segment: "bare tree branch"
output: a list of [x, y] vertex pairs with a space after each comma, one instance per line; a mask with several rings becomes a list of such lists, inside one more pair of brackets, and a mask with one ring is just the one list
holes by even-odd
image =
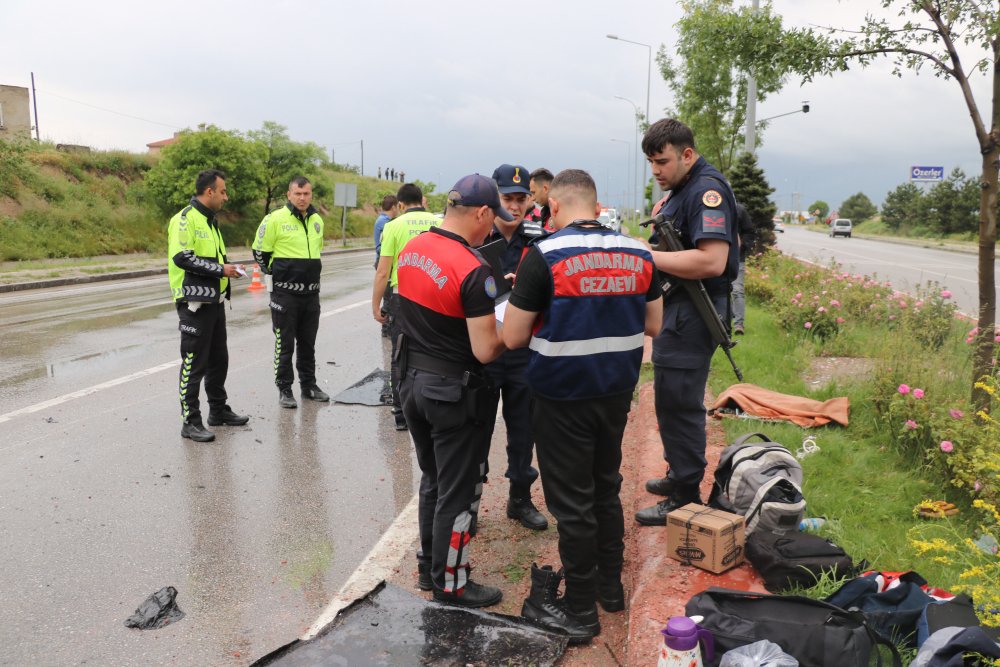
[[842, 58], [867, 55], [874, 55], [896, 53], [919, 56], [929, 60], [950, 76], [957, 76], [956, 72], [938, 57], [931, 53], [906, 47], [881, 47], [883, 48], [861, 49], [835, 54], [835, 57]]

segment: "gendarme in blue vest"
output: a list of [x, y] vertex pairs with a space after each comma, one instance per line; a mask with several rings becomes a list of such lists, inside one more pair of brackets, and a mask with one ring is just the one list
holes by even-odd
[[535, 244], [549, 268], [553, 286], [552, 299], [530, 341], [531, 357], [526, 376], [532, 390], [544, 397], [557, 400], [580, 400], [612, 395], [633, 390], [638, 379], [644, 341], [646, 297], [653, 275], [652, 255], [642, 243], [605, 228], [583, 228], [574, 223]]

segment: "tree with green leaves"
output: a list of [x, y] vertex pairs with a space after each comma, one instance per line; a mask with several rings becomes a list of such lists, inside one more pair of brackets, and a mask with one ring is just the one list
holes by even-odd
[[817, 200], [810, 205], [808, 210], [811, 215], [816, 216], [818, 222], [826, 219], [830, 211], [830, 207], [828, 203], [822, 200]]
[[323, 189], [321, 182], [318, 178], [321, 166], [327, 162], [325, 149], [312, 142], [295, 142], [288, 136], [286, 127], [273, 121], [264, 121], [261, 129], [247, 133], [249, 138], [261, 145], [264, 150], [264, 169], [265, 179], [263, 215], [267, 215], [275, 202], [280, 201], [290, 181], [297, 176], [304, 176], [312, 181], [317, 200], [326, 193], [317, 191], [317, 187]]
[[978, 225], [979, 194], [977, 184], [969, 180], [961, 169], [955, 168], [943, 181], [936, 183], [922, 200], [925, 209], [924, 214], [936, 233], [944, 235], [974, 232]]
[[754, 247], [750, 247], [750, 253], [754, 254], [775, 243], [775, 236], [773, 218], [777, 209], [769, 196], [775, 191], [769, 184], [754, 154], [743, 152], [738, 157], [730, 172], [729, 181], [738, 202], [746, 208], [754, 227]]
[[919, 188], [912, 183], [907, 182], [899, 186], [887, 194], [882, 209], [882, 221], [890, 230], [899, 230], [907, 227], [911, 228], [921, 226], [923, 219], [923, 195]]
[[200, 125], [197, 131], [183, 131], [178, 142], [164, 147], [158, 162], [150, 171], [146, 179], [147, 192], [157, 207], [165, 213], [172, 213], [186, 205], [194, 194], [194, 185], [197, 174], [205, 169], [220, 169], [225, 173], [229, 202], [226, 208], [243, 214], [261, 199], [264, 191], [265, 177], [263, 147], [256, 142], [248, 140], [238, 132], [223, 130], [213, 125]]
[[848, 197], [839, 207], [839, 217], [851, 219], [856, 224], [868, 219], [875, 215], [879, 211], [874, 204], [864, 193], [859, 192]]
[[[780, 49], [770, 47], [779, 41], [783, 31], [781, 18], [767, 4], [755, 12], [749, 7], [734, 8], [734, 0], [682, 0], [684, 16], [677, 24], [679, 39], [669, 49], [677, 55], [677, 63], [668, 55], [667, 46], [661, 46], [656, 56], [662, 77], [673, 91], [676, 106], [666, 112], [688, 125], [695, 134], [698, 152], [726, 175], [744, 146], [747, 100], [747, 76], [755, 76], [758, 102], [781, 89], [788, 73], [801, 65], [781, 56]], [[759, 145], [765, 124], [759, 122], [755, 141]], [[734, 33], [740, 36], [735, 42], [729, 38]], [[755, 50], [757, 43], [768, 47]]]

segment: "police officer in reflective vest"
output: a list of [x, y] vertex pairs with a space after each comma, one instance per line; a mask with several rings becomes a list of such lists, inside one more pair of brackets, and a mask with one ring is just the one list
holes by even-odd
[[510, 349], [529, 345], [531, 354], [526, 376], [533, 398], [531, 426], [535, 438], [546, 504], [558, 521], [559, 551], [565, 575], [565, 597], [557, 599], [550, 592], [558, 588], [558, 571], [532, 566], [532, 588], [521, 614], [569, 635], [571, 643], [586, 642], [601, 631], [594, 601], [599, 601], [606, 611], [621, 611], [625, 604], [622, 583], [624, 521], [620, 496], [621, 443], [635, 385], [638, 381], [645, 336], [658, 333], [662, 316], [662, 291], [649, 249], [642, 243], [605, 227], [596, 220], [600, 210], [594, 180], [583, 170], [571, 169], [559, 173], [552, 182], [549, 203], [556, 232], [534, 244], [522, 261], [504, 318], [503, 339]]
[[399, 309], [398, 320], [402, 334], [399, 365], [402, 406], [422, 473], [419, 494], [419, 518], [418, 587], [432, 591], [436, 600], [469, 607], [482, 607], [500, 602], [501, 590], [469, 580], [470, 530], [482, 490], [483, 464], [493, 426], [489, 417], [495, 391], [482, 367], [505, 350], [497, 330], [493, 307], [497, 289], [489, 265], [471, 246], [479, 246], [493, 225], [494, 217], [510, 218], [501, 205], [494, 181], [477, 174], [461, 178], [448, 194], [448, 204], [442, 224], [410, 239], [397, 257]]
[[205, 170], [197, 176], [195, 184], [196, 194], [187, 206], [171, 219], [168, 226], [168, 278], [178, 314], [181, 337], [181, 365], [179, 381], [179, 392], [183, 423], [181, 436], [200, 442], [213, 441], [216, 435], [204, 427], [199, 404], [199, 387], [203, 377], [209, 408], [208, 425], [243, 425], [250, 417], [236, 414], [227, 404], [227, 394], [224, 386], [228, 371], [228, 354], [224, 301], [230, 298], [229, 279], [240, 274], [238, 267], [227, 262], [225, 245], [215, 216], [228, 198], [224, 174], [217, 170]]
[[[507, 436], [507, 468], [505, 475], [510, 481], [509, 495], [506, 511], [508, 518], [516, 519], [526, 528], [543, 531], [548, 525], [547, 519], [532, 503], [530, 487], [538, 477], [538, 472], [532, 465], [534, 443], [530, 429], [530, 397], [525, 373], [529, 358], [528, 349], [507, 351], [486, 367], [487, 371], [502, 395], [503, 413]], [[530, 197], [528, 170], [522, 166], [503, 164], [493, 172], [493, 179], [497, 184], [503, 206], [512, 217], [511, 221], [498, 218], [486, 244], [504, 239], [505, 248], [500, 258], [502, 275], [496, 277], [498, 281], [514, 274], [530, 243], [539, 239], [544, 233], [540, 224], [524, 220]], [[496, 402], [493, 407], [493, 422], [498, 406]]]
[[322, 265], [320, 257], [324, 242], [324, 222], [312, 204], [312, 185], [308, 179], [300, 176], [289, 182], [286, 205], [268, 214], [261, 222], [253, 247], [254, 257], [263, 273], [271, 275], [270, 305], [275, 342], [274, 359], [275, 382], [279, 390], [279, 404], [286, 408], [296, 408], [297, 404], [291, 386], [293, 382], [292, 357], [294, 351], [302, 396], [307, 399], [326, 402], [330, 397], [317, 386], [315, 367], [315, 344], [321, 311], [319, 294]]
[[[739, 254], [735, 225], [735, 198], [724, 176], [695, 151], [693, 134], [687, 126], [675, 119], [663, 119], [653, 124], [644, 135], [642, 146], [659, 186], [671, 193], [659, 211], [673, 222], [686, 249], [678, 252], [652, 252], [658, 270], [677, 278], [702, 280], [723, 322], [728, 322], [728, 301], [731, 284], [738, 272]], [[711, 359], [716, 346], [706, 325], [684, 289], [676, 289], [666, 296], [662, 330], [653, 342], [655, 409], [665, 458], [669, 465], [667, 476], [647, 481], [645, 489], [654, 494], [666, 496], [665, 500], [638, 512], [635, 519], [642, 525], [665, 525], [667, 513], [690, 502], [701, 502], [699, 487], [706, 467], [706, 431], [704, 397]]]

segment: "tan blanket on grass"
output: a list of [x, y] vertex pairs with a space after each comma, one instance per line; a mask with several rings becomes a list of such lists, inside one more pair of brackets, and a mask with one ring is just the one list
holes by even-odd
[[[720, 394], [714, 404], [713, 409], [737, 407], [749, 415], [766, 419], [785, 420], [790, 421], [802, 427], [810, 427], [826, 425], [832, 421], [847, 427], [849, 420], [849, 399], [845, 396], [822, 401], [780, 393], [747, 383], [732, 385]], [[712, 414], [718, 418], [723, 417], [717, 411]]]

